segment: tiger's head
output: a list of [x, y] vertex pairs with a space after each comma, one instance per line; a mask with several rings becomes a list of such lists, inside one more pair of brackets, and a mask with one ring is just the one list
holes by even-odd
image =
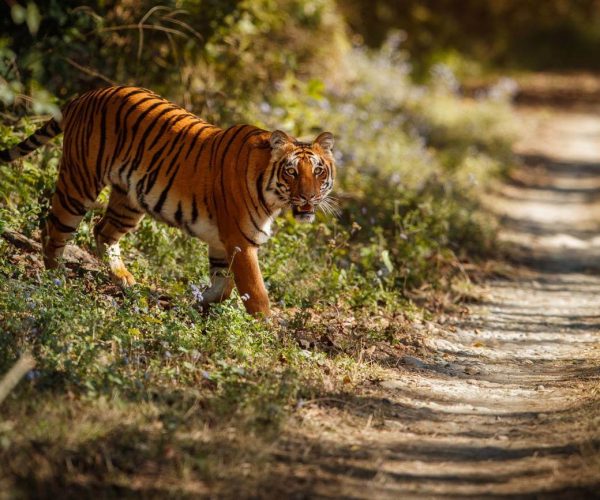
[[267, 189], [273, 193], [281, 207], [291, 206], [293, 215], [296, 220], [302, 222], [312, 222], [315, 217], [315, 209], [320, 208], [326, 212], [335, 213], [336, 209], [334, 202], [329, 196], [332, 189], [336, 172], [333, 151], [334, 139], [332, 134], [328, 132], [323, 132], [311, 143], [299, 142], [284, 132], [276, 129], [270, 137], [272, 171], [271, 178], [273, 179]]

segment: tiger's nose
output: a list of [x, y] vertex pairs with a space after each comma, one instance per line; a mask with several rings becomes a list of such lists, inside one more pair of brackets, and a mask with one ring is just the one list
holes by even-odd
[[314, 204], [317, 197], [316, 193], [307, 193], [309, 194], [304, 194], [299, 196], [300, 201], [304, 202], [306, 204]]

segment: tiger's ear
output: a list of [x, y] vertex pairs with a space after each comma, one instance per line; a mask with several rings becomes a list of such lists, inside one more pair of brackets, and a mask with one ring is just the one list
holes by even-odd
[[276, 130], [271, 133], [269, 142], [272, 149], [279, 149], [292, 141], [292, 139], [289, 135], [284, 132], [280, 130]]
[[331, 153], [334, 145], [334, 139], [333, 135], [329, 132], [323, 132], [316, 138], [313, 144], [318, 144], [325, 151]]

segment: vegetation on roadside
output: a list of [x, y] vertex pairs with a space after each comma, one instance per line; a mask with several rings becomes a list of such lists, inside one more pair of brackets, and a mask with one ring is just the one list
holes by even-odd
[[[139, 284], [123, 293], [110, 284], [104, 271], [73, 266], [58, 272], [44, 271], [38, 254], [19, 250], [0, 237], [0, 373], [7, 371], [23, 351], [32, 351], [38, 365], [2, 405], [0, 425], [0, 489], [27, 492], [73, 491], [190, 493], [249, 491], [260, 486], [261, 466], [284, 418], [307, 401], [350, 390], [365, 379], [377, 378], [383, 366], [414, 341], [414, 325], [469, 296], [469, 277], [464, 264], [494, 253], [494, 222], [477, 208], [479, 193], [511, 163], [512, 122], [507, 97], [495, 89], [477, 99], [461, 98], [451, 71], [439, 66], [424, 85], [415, 85], [409, 78], [409, 63], [393, 36], [378, 50], [350, 46], [333, 3], [326, 0], [263, 0], [259, 2], [181, 2], [151, 13], [146, 2], [128, 1], [111, 8], [98, 1], [100, 13], [49, 2], [36, 33], [49, 33], [28, 43], [24, 23], [17, 32], [9, 19], [2, 50], [13, 59], [0, 91], [5, 103], [0, 148], [17, 142], [33, 130], [42, 117], [17, 118], [32, 111], [19, 96], [22, 91], [36, 96], [37, 111], [53, 111], [56, 104], [102, 78], [146, 85], [224, 126], [240, 120], [302, 136], [324, 129], [335, 132], [339, 176], [336, 189], [341, 211], [339, 218], [321, 214], [315, 224], [306, 227], [285, 216], [278, 221], [275, 235], [262, 251], [262, 265], [276, 313], [270, 324], [248, 318], [237, 295], [205, 316], [196, 310], [197, 293], [207, 282], [207, 246], [148, 218], [136, 233], [125, 238], [122, 249]], [[15, 230], [35, 239], [55, 182], [60, 146], [59, 139], [17, 164], [0, 165], [0, 231]], [[188, 33], [176, 40], [160, 29], [144, 31], [143, 45], [138, 31], [122, 27], [150, 21]], [[92, 251], [91, 230], [102, 209], [83, 220], [74, 243]], [[79, 52], [93, 55], [85, 69], [74, 59]], [[50, 55], [41, 49], [54, 44]], [[139, 66], [125, 64], [137, 58]]]

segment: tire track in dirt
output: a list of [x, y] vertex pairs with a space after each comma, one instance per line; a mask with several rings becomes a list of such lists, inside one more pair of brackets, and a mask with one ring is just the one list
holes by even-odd
[[589, 397], [600, 388], [600, 114], [523, 109], [520, 114], [527, 132], [517, 147], [525, 165], [504, 185], [487, 199], [487, 205], [504, 219], [503, 239], [511, 244], [520, 270], [511, 280], [490, 280], [485, 302], [472, 307], [469, 318], [443, 329], [430, 325], [424, 333], [424, 348], [418, 357], [406, 357], [402, 366], [389, 369], [389, 379], [362, 390], [346, 402], [314, 405], [300, 411], [295, 424], [276, 448], [278, 482], [282, 491], [270, 490], [264, 496], [343, 498], [430, 498], [437, 497], [480, 498], [594, 498], [600, 494], [600, 431], [591, 427], [590, 419], [600, 406]]

